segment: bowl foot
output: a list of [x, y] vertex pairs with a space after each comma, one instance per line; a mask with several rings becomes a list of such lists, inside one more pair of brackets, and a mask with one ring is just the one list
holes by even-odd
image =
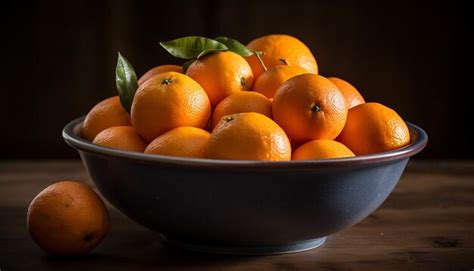
[[326, 237], [302, 241], [280, 245], [260, 246], [239, 246], [225, 245], [221, 246], [202, 244], [189, 243], [185, 241], [178, 240], [166, 235], [160, 235], [163, 240], [171, 245], [193, 251], [216, 254], [241, 255], [267, 255], [284, 254], [300, 252], [310, 250], [320, 246], [326, 241]]

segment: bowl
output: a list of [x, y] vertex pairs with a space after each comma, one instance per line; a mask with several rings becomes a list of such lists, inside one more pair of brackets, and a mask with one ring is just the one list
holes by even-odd
[[410, 157], [420, 152], [427, 145], [427, 134], [418, 126], [407, 123], [411, 136], [411, 145], [392, 151], [348, 158], [306, 161], [269, 162], [265, 161], [237, 161], [172, 157], [123, 151], [95, 145], [81, 137], [81, 129], [84, 116], [70, 122], [63, 130], [64, 141], [78, 151], [89, 175], [103, 196], [115, 207], [131, 219], [152, 230], [159, 232], [161, 237], [169, 243], [188, 249], [213, 253], [258, 255], [285, 253], [303, 251], [320, 246], [328, 236], [358, 223], [377, 209], [391, 193], [399, 180]]

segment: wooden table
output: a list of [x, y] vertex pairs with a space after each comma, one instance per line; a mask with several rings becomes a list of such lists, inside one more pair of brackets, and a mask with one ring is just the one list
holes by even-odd
[[109, 235], [92, 254], [81, 258], [59, 258], [46, 255], [31, 241], [26, 230], [26, 214], [29, 203], [37, 193], [49, 184], [62, 179], [75, 179], [89, 181], [83, 168], [79, 161], [2, 161], [0, 165], [0, 271], [21, 270], [209, 270], [432, 270], [474, 270], [474, 162], [448, 161], [412, 161], [396, 189], [385, 203], [373, 214], [355, 226], [330, 237], [322, 247], [307, 252], [277, 256], [245, 257], [210, 255], [190, 252], [167, 246], [160, 241], [158, 234], [136, 224], [109, 206], [111, 217]]

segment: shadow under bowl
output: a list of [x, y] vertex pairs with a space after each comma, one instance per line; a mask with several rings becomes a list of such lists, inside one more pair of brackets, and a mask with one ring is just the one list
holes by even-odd
[[398, 182], [410, 157], [420, 152], [427, 144], [427, 134], [418, 126], [408, 123], [411, 136], [411, 144], [403, 148], [383, 153], [338, 159], [275, 162], [261, 161], [238, 161], [184, 158], [128, 152], [95, 145], [81, 137], [81, 129], [84, 116], [70, 122], [63, 130], [64, 140], [79, 153], [87, 172], [102, 194], [110, 203], [131, 219], [161, 234], [163, 239], [173, 244], [192, 250], [215, 253], [258, 255], [296, 252], [311, 249], [322, 244], [327, 236], [358, 223], [377, 209], [390, 194]]

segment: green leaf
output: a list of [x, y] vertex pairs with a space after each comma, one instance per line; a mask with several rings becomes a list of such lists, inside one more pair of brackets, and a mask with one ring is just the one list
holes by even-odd
[[195, 58], [198, 59], [199, 59], [204, 56], [210, 53], [213, 53], [214, 52], [228, 50], [226, 49], [207, 49], [203, 51]]
[[222, 43], [215, 40], [209, 39], [204, 37], [194, 36], [190, 36], [186, 37], [180, 38], [173, 40], [164, 42], [160, 42], [160, 45], [172, 55], [179, 58], [186, 59], [195, 59], [202, 55], [203, 53], [206, 54], [213, 51], [224, 50], [228, 50], [228, 47]]
[[192, 59], [187, 61], [184, 63], [183, 62], [182, 69], [183, 67], [183, 72], [186, 73], [189, 67], [195, 60], [196, 59]]
[[125, 57], [122, 56], [119, 51], [118, 55], [116, 68], [115, 75], [116, 86], [119, 96], [122, 105], [126, 111], [130, 113], [131, 107], [135, 93], [138, 87], [137, 77], [133, 67], [132, 66]]
[[234, 52], [240, 55], [246, 57], [246, 56], [250, 56], [255, 53], [237, 40], [222, 36], [219, 37], [216, 37], [215, 40], [220, 42], [226, 45], [230, 51]]

